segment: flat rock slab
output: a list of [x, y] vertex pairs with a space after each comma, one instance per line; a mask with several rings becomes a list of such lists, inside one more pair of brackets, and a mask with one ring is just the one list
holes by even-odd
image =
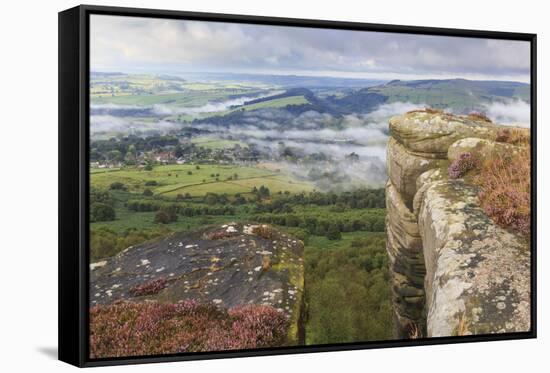
[[111, 303], [118, 300], [176, 302], [186, 299], [193, 299], [203, 302], [210, 302], [226, 308], [247, 304], [254, 304], [271, 306], [286, 314], [289, 318], [297, 320], [303, 297], [303, 242], [266, 225], [247, 225], [231, 223], [194, 232], [174, 234], [157, 241], [129, 248], [112, 258], [90, 265], [90, 306]]

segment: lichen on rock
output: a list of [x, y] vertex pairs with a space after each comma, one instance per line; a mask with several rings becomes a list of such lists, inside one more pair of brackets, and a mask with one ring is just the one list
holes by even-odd
[[416, 180], [420, 174], [430, 169], [441, 166], [446, 160], [432, 158], [428, 158], [411, 153], [401, 144], [391, 137], [387, 147], [387, 156], [388, 172], [389, 178], [392, 184], [401, 195], [406, 205], [411, 207], [414, 196], [416, 192]]
[[394, 117], [390, 119], [389, 125], [391, 136], [404, 146], [411, 152], [421, 156], [446, 159], [448, 150], [451, 144], [460, 139], [468, 137], [476, 137], [486, 139], [495, 139], [499, 127], [489, 122], [476, 120], [469, 117], [457, 116], [446, 113], [433, 113], [421, 111], [417, 111]]
[[412, 323], [421, 329], [421, 334], [428, 337], [527, 331], [530, 327], [530, 258], [529, 243], [525, 238], [498, 226], [485, 214], [478, 200], [479, 189], [464, 178], [450, 179], [447, 171], [449, 164], [467, 153], [476, 161], [517, 151], [517, 146], [494, 141], [501, 126], [472, 116], [464, 117], [433, 111], [415, 111], [391, 119], [389, 124], [392, 137], [388, 143], [387, 158], [389, 180], [386, 190], [387, 218], [387, 244], [392, 276], [394, 312], [397, 320], [397, 335], [407, 337]]
[[423, 246], [427, 274], [425, 282], [427, 311], [427, 336], [447, 336], [456, 333], [461, 316], [467, 321], [461, 333], [472, 334], [528, 331], [530, 327], [528, 307], [530, 296], [529, 265], [530, 261], [529, 251], [525, 249], [526, 242], [519, 237], [499, 227], [488, 218], [479, 206], [476, 188], [467, 184], [460, 180], [431, 182], [425, 193], [418, 220]]
[[[194, 232], [173, 234], [162, 239], [136, 246], [102, 262], [100, 266], [96, 265], [90, 273], [90, 306], [111, 304], [119, 300], [128, 300], [136, 302], [156, 302], [173, 304], [190, 299], [206, 304], [212, 303], [225, 309], [251, 304], [271, 307], [283, 314], [289, 321], [288, 344], [298, 344], [303, 342], [303, 327], [300, 319], [303, 311], [304, 275], [303, 253], [304, 247], [302, 242], [270, 226], [246, 224], [229, 223], [219, 226], [211, 226]], [[262, 232], [269, 232], [269, 238], [263, 237], [255, 227], [262, 227]]]
[[449, 160], [453, 161], [459, 158], [461, 154], [468, 153], [481, 160], [500, 155], [510, 154], [518, 150], [518, 146], [513, 145], [486, 139], [471, 137], [458, 140], [449, 147], [447, 155]]

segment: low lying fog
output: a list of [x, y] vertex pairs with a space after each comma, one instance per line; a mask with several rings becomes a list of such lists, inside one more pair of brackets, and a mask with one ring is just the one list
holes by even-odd
[[[386, 150], [385, 149], [388, 137], [388, 120], [392, 116], [425, 106], [408, 103], [393, 103], [380, 106], [377, 110], [368, 114], [352, 114], [337, 118], [329, 114], [312, 111], [308, 111], [296, 116], [283, 109], [266, 109], [243, 113], [242, 123], [232, 123], [228, 125], [201, 124], [200, 128], [211, 131], [213, 138], [231, 138], [255, 145], [264, 152], [278, 156], [284, 148], [290, 149], [299, 162], [281, 162], [281, 167], [291, 171], [296, 177], [315, 182], [316, 186], [323, 190], [334, 189], [343, 190], [360, 185], [366, 185], [374, 187], [382, 187], [387, 179], [385, 163]], [[331, 161], [312, 161], [321, 154], [325, 155]], [[313, 156], [306, 162], [302, 161], [308, 156]], [[359, 157], [350, 157], [353, 153]]]
[[495, 122], [500, 124], [518, 126], [528, 128], [530, 127], [530, 120], [531, 106], [528, 102], [521, 100], [510, 100], [507, 102], [496, 102], [486, 106], [486, 115]]
[[[309, 111], [296, 115], [284, 109], [268, 108], [244, 112], [236, 119], [219, 124], [215, 121], [197, 124], [184, 124], [158, 119], [170, 115], [181, 113], [192, 114], [221, 111], [257, 97], [242, 97], [237, 99], [216, 103], [210, 103], [201, 107], [176, 109], [163, 105], [156, 105], [148, 107], [124, 105], [92, 105], [91, 128], [92, 134], [103, 132], [119, 132], [159, 130], [165, 132], [190, 127], [194, 127], [209, 131], [212, 138], [221, 138], [238, 140], [244, 143], [255, 145], [265, 153], [270, 153], [276, 159], [284, 148], [290, 149], [299, 162], [281, 162], [281, 166], [292, 172], [295, 176], [307, 180], [313, 180], [320, 189], [344, 189], [357, 184], [382, 187], [387, 177], [385, 163], [385, 149], [388, 137], [388, 121], [391, 116], [398, 115], [414, 109], [424, 108], [425, 105], [400, 102], [380, 105], [378, 109], [368, 114], [352, 114], [341, 117], [335, 117], [329, 114]], [[495, 123], [528, 127], [530, 122], [530, 104], [520, 100], [510, 100], [486, 105], [486, 113]], [[321, 154], [326, 155], [329, 161], [312, 161]], [[309, 158], [307, 162], [300, 161], [305, 158]], [[358, 157], [350, 157], [354, 152]]]

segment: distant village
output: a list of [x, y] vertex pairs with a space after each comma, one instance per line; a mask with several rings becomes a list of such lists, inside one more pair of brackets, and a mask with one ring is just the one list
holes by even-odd
[[195, 144], [188, 139], [178, 139], [176, 144], [162, 144], [147, 146], [140, 144], [132, 144], [128, 137], [122, 140], [111, 139], [104, 141], [96, 141], [91, 145], [90, 160], [90, 168], [100, 169], [120, 168], [126, 166], [136, 166], [140, 168], [145, 168], [157, 165], [200, 163], [220, 164], [255, 163], [261, 159], [261, 153], [253, 146], [243, 146], [236, 144], [231, 147], [221, 148], [209, 148]]
[[[275, 150], [267, 147], [261, 148], [253, 144], [242, 145], [235, 141], [234, 145], [225, 147], [205, 146], [200, 143], [193, 142], [194, 136], [166, 135], [157, 135], [142, 137], [133, 134], [122, 138], [111, 138], [107, 140], [94, 140], [90, 146], [90, 168], [95, 169], [116, 169], [127, 166], [135, 166], [139, 168], [150, 169], [155, 165], [186, 164], [243, 164], [248, 165], [263, 161], [285, 161], [293, 163], [324, 162], [331, 162], [331, 155], [323, 152], [307, 154], [301, 148], [294, 146], [286, 146], [284, 141], [273, 139], [278, 145]], [[344, 157], [350, 163], [359, 161], [359, 156], [354, 151]], [[325, 139], [319, 143], [341, 142], [352, 143], [350, 139]], [[212, 137], [213, 142], [230, 140], [234, 139], [217, 139]]]

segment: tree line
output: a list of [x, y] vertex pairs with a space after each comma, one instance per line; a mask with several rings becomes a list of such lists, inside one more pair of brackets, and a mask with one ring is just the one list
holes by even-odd
[[251, 220], [261, 223], [272, 224], [289, 227], [296, 227], [304, 230], [311, 235], [324, 236], [332, 240], [337, 240], [341, 238], [341, 233], [358, 231], [379, 232], [384, 232], [385, 226], [385, 218], [384, 214], [365, 214], [358, 218], [353, 218], [346, 214], [336, 214], [329, 216], [323, 218], [306, 214], [302, 215], [294, 214], [278, 214], [267, 213], [259, 215], [251, 216]]

